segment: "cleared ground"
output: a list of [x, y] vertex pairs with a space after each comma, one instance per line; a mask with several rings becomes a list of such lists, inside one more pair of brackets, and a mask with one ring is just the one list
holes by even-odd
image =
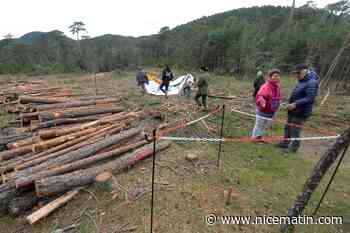
[[[299, 154], [287, 154], [275, 148], [271, 144], [233, 143], [224, 143], [220, 170], [216, 168], [218, 145], [202, 143], [174, 143], [172, 147], [158, 157], [156, 175], [155, 212], [154, 232], [184, 233], [219, 232], [267, 232], [279, 232], [279, 226], [253, 225], [207, 226], [204, 217], [211, 213], [219, 215], [240, 215], [247, 216], [268, 215], [272, 216], [285, 215], [297, 196], [315, 164], [332, 142], [315, 141], [304, 143]], [[147, 160], [117, 177], [112, 186], [103, 188], [90, 187], [74, 200], [32, 228], [24, 223], [24, 216], [16, 219], [8, 217], [0, 218], [0, 232], [49, 233], [56, 229], [70, 225], [79, 219], [81, 225], [71, 232], [85, 233], [100, 232], [123, 232], [128, 229], [138, 233], [149, 232], [150, 214], [151, 160]], [[135, 84], [134, 72], [116, 72], [97, 75], [97, 90], [99, 94], [106, 94], [122, 98], [124, 105], [131, 109], [142, 107], [151, 112], [161, 110], [161, 120], [150, 117], [146, 121], [149, 126], [167, 122], [173, 123], [187, 117], [194, 119], [207, 114], [196, 109], [192, 100], [179, 97], [163, 98], [140, 94]], [[254, 106], [251, 96], [252, 80], [237, 80], [231, 77], [212, 75], [210, 82], [210, 93], [234, 97], [235, 100], [209, 99], [210, 108], [226, 103], [225, 136], [249, 136], [255, 120], [229, 111], [232, 106], [254, 114]], [[296, 232], [317, 232], [321, 233], [336, 232], [350, 232], [350, 189], [349, 185], [350, 171], [350, 159], [348, 154], [335, 179], [319, 211], [319, 216], [344, 216], [344, 226], [333, 226], [317, 225], [296, 227]], [[350, 97], [331, 93], [324, 105], [316, 108], [314, 116], [308, 121], [307, 126], [340, 132], [350, 126]], [[77, 93], [95, 93], [94, 76], [86, 74], [58, 75], [34, 77], [4, 76], [0, 77], [2, 82], [13, 79], [47, 79], [55, 85], [71, 86]], [[220, 120], [220, 113], [202, 122], [172, 134], [174, 136], [199, 137], [216, 137]], [[311, 200], [305, 212], [306, 215], [312, 213], [330, 176], [330, 171]], [[287, 99], [295, 82], [292, 77], [283, 77], [283, 94]], [[234, 197], [230, 205], [225, 205], [224, 192], [233, 187]], [[269, 135], [282, 135], [284, 125], [276, 122]], [[198, 155], [200, 160], [189, 163], [184, 157], [190, 153]], [[4, 127], [11, 116], [1, 113], [0, 125]], [[286, 115], [285, 111], [280, 111], [276, 117], [284, 121]], [[321, 136], [317, 133], [304, 131], [303, 136]], [[319, 104], [326, 93], [321, 93], [318, 102]], [[177, 71], [176, 76], [184, 74]]]

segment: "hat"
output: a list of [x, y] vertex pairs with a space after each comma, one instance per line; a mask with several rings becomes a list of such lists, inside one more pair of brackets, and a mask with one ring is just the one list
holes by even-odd
[[297, 73], [301, 71], [302, 70], [308, 69], [308, 65], [307, 65], [303, 63], [300, 63], [302, 64], [298, 64], [295, 68], [295, 72], [294, 70], [293, 73]]
[[281, 74], [281, 71], [278, 69], [273, 69], [268, 72], [268, 76], [270, 77], [277, 73], [277, 74]]

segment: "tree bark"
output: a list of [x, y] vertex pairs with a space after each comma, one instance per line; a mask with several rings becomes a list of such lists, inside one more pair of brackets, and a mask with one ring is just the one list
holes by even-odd
[[92, 164], [118, 156], [127, 152], [145, 145], [149, 142], [144, 140], [139, 142], [129, 145], [107, 152], [98, 154], [94, 156], [76, 161], [62, 166], [57, 167], [27, 176], [22, 176], [15, 180], [16, 188], [25, 187], [35, 182], [35, 180], [58, 175], [74, 171], [88, 166]]
[[[111, 162], [105, 164], [82, 170], [78, 170], [74, 172], [65, 174], [63, 175], [55, 176], [37, 180], [35, 182], [36, 191], [38, 196], [41, 197], [53, 195], [62, 192], [69, 190], [73, 188], [87, 185], [93, 183], [96, 176], [101, 173], [105, 171], [114, 171], [118, 173], [144, 159], [153, 155], [153, 145], [147, 145], [133, 152], [127, 154]], [[170, 146], [170, 142], [164, 142], [159, 142], [156, 148], [156, 153], [167, 148]]]
[[124, 111], [124, 108], [118, 107], [115, 107], [111, 108], [106, 108], [86, 109], [81, 109], [58, 112], [45, 112], [39, 113], [39, 119], [41, 122], [62, 118], [73, 118], [82, 117], [99, 114], [112, 113], [118, 113]]
[[16, 193], [15, 184], [12, 182], [8, 182], [10, 183], [7, 183], [0, 185], [0, 214], [6, 214], [8, 211], [8, 206], [10, 202], [14, 197], [15, 199]]
[[103, 99], [101, 100], [97, 100], [79, 101], [74, 101], [61, 103], [55, 104], [39, 105], [34, 108], [38, 111], [44, 111], [56, 109], [61, 109], [79, 107], [90, 106], [102, 104], [105, 104], [116, 103], [120, 101], [116, 99]]
[[38, 203], [39, 199], [36, 195], [35, 192], [31, 192], [27, 193], [18, 197], [16, 197], [10, 201], [8, 208], [9, 213], [13, 216], [18, 216], [25, 213], [27, 211], [31, 209]]
[[48, 98], [38, 97], [24, 96], [20, 96], [19, 98], [19, 102], [22, 104], [36, 103], [45, 104], [50, 104], [61, 103], [67, 101], [67, 99], [65, 98]]
[[[22, 173], [29, 175], [30, 174], [37, 171], [39, 171], [43, 168], [40, 165], [40, 164], [49, 160], [49, 159], [53, 159], [60, 156], [78, 149], [82, 148], [82, 147], [96, 143], [101, 140], [108, 134], [112, 134], [120, 132], [123, 129], [127, 129], [120, 126], [113, 126], [102, 129], [93, 134], [87, 136], [86, 140], [82, 140], [81, 142], [74, 145], [66, 148], [62, 150], [57, 150], [56, 152], [50, 153], [46, 155], [36, 157], [32, 160], [27, 161], [21, 164], [17, 164], [16, 166], [16, 170], [18, 170], [18, 174], [15, 174], [15, 177], [19, 177], [23, 175]], [[19, 171], [24, 169], [28, 169], [27, 170], [21, 171]], [[15, 178], [12, 176], [10, 176], [10, 178]], [[29, 167], [34, 166], [31, 168]]]
[[[301, 215], [308, 202], [324, 176], [327, 172], [331, 166], [337, 159], [339, 155], [350, 142], [350, 128], [348, 128], [335, 143], [332, 147], [328, 149], [322, 157], [314, 168], [309, 177], [304, 185], [303, 191], [299, 195], [296, 200], [293, 207], [288, 211], [288, 217], [296, 217]], [[286, 225], [281, 229], [286, 231]]]
[[140, 128], [136, 128], [125, 131], [119, 134], [108, 137], [100, 140], [95, 143], [90, 144], [83, 147], [79, 149], [66, 153], [42, 163], [35, 167], [29, 168], [16, 175], [17, 179], [18, 178], [24, 175], [29, 175], [35, 173], [44, 169], [49, 169], [58, 166], [64, 165], [90, 156], [101, 150], [110, 146], [118, 143], [123, 140], [134, 136], [140, 133]]
[[95, 121], [99, 119], [101, 119], [101, 117], [105, 117], [106, 115], [102, 114], [104, 115], [95, 115], [86, 117], [76, 118], [66, 118], [51, 120], [52, 121], [41, 122], [37, 124], [31, 126], [31, 131], [36, 131], [42, 129], [48, 128], [56, 126], [71, 124], [86, 123], [86, 122]]

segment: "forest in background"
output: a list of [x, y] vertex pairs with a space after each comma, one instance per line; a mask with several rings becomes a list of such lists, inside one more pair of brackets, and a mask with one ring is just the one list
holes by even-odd
[[323, 84], [327, 86], [331, 82], [335, 88], [350, 91], [350, 49], [349, 45], [350, 33], [350, 6], [349, 1], [343, 0], [320, 9], [311, 1], [305, 5], [298, 8], [269, 6], [245, 8], [238, 9], [202, 18], [174, 28], [163, 27], [158, 34], [136, 38], [108, 34], [94, 38], [84, 37], [74, 40], [57, 30], [46, 33], [42, 32], [33, 32], [16, 39], [9, 35], [0, 41], [0, 74], [28, 73], [37, 74], [72, 72], [107, 72], [120, 69], [133, 69], [139, 66], [161, 66], [166, 63], [173, 67], [190, 70], [196, 69], [203, 65], [207, 66], [211, 71], [223, 74], [229, 73], [235, 64], [240, 64], [243, 75], [255, 73], [257, 67], [267, 70], [272, 67], [276, 67], [288, 73], [298, 63], [305, 62], [312, 66], [321, 76]]

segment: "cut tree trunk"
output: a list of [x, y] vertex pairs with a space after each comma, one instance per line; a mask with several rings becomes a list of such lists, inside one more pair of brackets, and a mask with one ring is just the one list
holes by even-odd
[[39, 114], [39, 119], [41, 122], [62, 118], [71, 118], [82, 117], [99, 114], [114, 113], [118, 113], [124, 111], [124, 108], [118, 107], [115, 107], [111, 108], [102, 108], [90, 109], [74, 110], [58, 112], [43, 112]]
[[[350, 128], [348, 128], [335, 143], [332, 147], [328, 149], [322, 157], [314, 168], [309, 177], [304, 185], [303, 191], [299, 195], [296, 200], [293, 207], [288, 211], [288, 217], [296, 217], [301, 215], [308, 202], [324, 176], [327, 172], [331, 166], [337, 159], [339, 155], [350, 142]], [[288, 230], [286, 224], [282, 229], [282, 231]]]
[[13, 182], [10, 182], [0, 185], [0, 214], [6, 214], [8, 211], [8, 206], [10, 202], [14, 197], [15, 199], [16, 193], [15, 185]]
[[62, 166], [57, 167], [27, 176], [22, 176], [15, 180], [16, 188], [25, 187], [35, 182], [35, 180], [40, 179], [47, 177], [54, 176], [74, 171], [88, 166], [92, 164], [118, 156], [127, 152], [145, 145], [149, 142], [145, 141], [141, 141], [136, 143], [129, 145], [104, 153], [98, 154], [94, 156], [76, 161], [72, 163], [66, 164]]
[[88, 134], [92, 133], [97, 129], [91, 128], [93, 129], [88, 129], [81, 132], [71, 134], [50, 140], [37, 143], [33, 145], [30, 145], [18, 148], [11, 150], [0, 152], [0, 161], [3, 161], [11, 159], [17, 157], [22, 156], [32, 151], [34, 151], [33, 152], [51, 148], [52, 147], [59, 145], [63, 143]]
[[[101, 173], [105, 171], [109, 171], [120, 172], [125, 169], [133, 165], [142, 160], [153, 155], [153, 145], [147, 145], [133, 152], [127, 154], [111, 162], [101, 165], [86, 169], [73, 172], [58, 176], [55, 176], [37, 180], [35, 182], [36, 192], [39, 197], [49, 196], [69, 190], [73, 188], [87, 185], [93, 183], [96, 176]], [[167, 148], [170, 146], [170, 142], [164, 141], [159, 143], [156, 147], [156, 153]]]
[[90, 144], [83, 147], [79, 149], [66, 153], [42, 163], [34, 167], [30, 167], [16, 175], [16, 177], [20, 177], [24, 175], [24, 174], [29, 175], [35, 173], [44, 169], [48, 169], [57, 166], [61, 166], [65, 164], [73, 162], [90, 156], [101, 150], [110, 146], [116, 144], [125, 139], [132, 137], [137, 134], [141, 132], [141, 128], [134, 128], [136, 129], [131, 129], [123, 132], [119, 134], [108, 137], [100, 140], [95, 143]]
[[31, 145], [40, 141], [40, 137], [34, 136], [36, 137], [26, 138], [28, 139], [18, 140], [18, 141], [7, 144], [7, 148], [12, 149], [19, 148], [24, 146]]
[[51, 120], [53, 121], [40, 122], [37, 124], [32, 124], [31, 127], [31, 131], [36, 131], [42, 129], [48, 128], [56, 126], [71, 124], [86, 123], [86, 122], [95, 121], [102, 118], [106, 116], [106, 114], [101, 114], [103, 115], [95, 115], [86, 117], [74, 118], [66, 118]]
[[80, 101], [76, 101], [61, 103], [55, 104], [39, 105], [34, 108], [38, 111], [45, 111], [55, 109], [61, 109], [79, 107], [90, 106], [102, 104], [116, 103], [120, 101], [116, 99], [103, 99], [101, 100], [96, 100]]
[[18, 197], [16, 197], [10, 201], [8, 208], [9, 213], [14, 216], [18, 216], [25, 213], [26, 211], [30, 210], [38, 203], [39, 199], [36, 195], [35, 192], [31, 192], [27, 193]]
[[62, 196], [46, 205], [40, 209], [30, 215], [25, 219], [32, 225], [39, 221], [41, 219], [47, 216], [55, 210], [62, 206], [75, 197], [81, 191], [78, 189], [71, 191]]
[[36, 103], [47, 104], [61, 103], [67, 101], [67, 99], [65, 98], [48, 98], [38, 97], [24, 96], [20, 96], [19, 98], [19, 102], [22, 104]]
[[61, 155], [72, 151], [92, 143], [95, 143], [97, 138], [106, 135], [109, 130], [114, 130], [112, 129], [117, 128], [119, 132], [123, 128], [114, 126], [109, 126], [93, 133], [73, 140], [43, 152], [38, 154], [31, 158], [29, 158], [16, 164], [15, 170], [19, 171], [25, 169], [25, 168], [33, 166], [41, 163], [53, 158], [57, 157]]

